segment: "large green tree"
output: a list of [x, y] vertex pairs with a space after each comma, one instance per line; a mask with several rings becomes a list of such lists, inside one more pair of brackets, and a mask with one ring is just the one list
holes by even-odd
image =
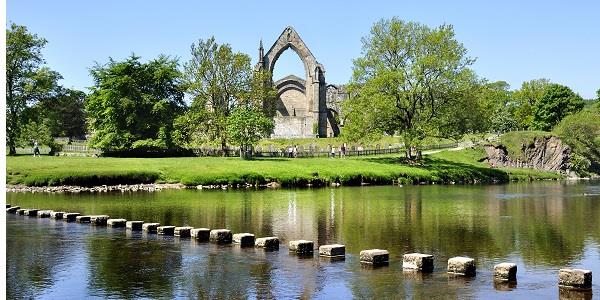
[[554, 132], [558, 134], [564, 142], [568, 144], [573, 150], [572, 159], [573, 169], [582, 173], [590, 171], [600, 174], [600, 113], [591, 111], [582, 111], [577, 113], [567, 116], [554, 128]]
[[42, 100], [34, 107], [37, 111], [38, 119], [46, 123], [49, 127], [49, 131], [53, 137], [66, 137], [71, 138], [84, 136], [86, 132], [86, 116], [84, 104], [86, 96], [84, 92], [77, 90], [64, 88], [60, 87], [51, 97]]
[[41, 51], [46, 44], [47, 40], [29, 32], [25, 26], [21, 26], [11, 23], [6, 31], [6, 123], [7, 145], [9, 149], [9, 154], [16, 154], [16, 148], [23, 139], [21, 133], [24, 125], [30, 122], [32, 118], [31, 114], [27, 112], [29, 108], [40, 100], [48, 97], [58, 85], [58, 80], [62, 77], [58, 73], [43, 66], [44, 62]]
[[274, 128], [274, 124], [272, 118], [266, 116], [261, 109], [258, 109], [244, 106], [240, 106], [233, 110], [232, 114], [227, 118], [227, 132], [231, 142], [240, 146], [240, 157], [245, 158], [250, 158], [252, 155], [252, 150], [254, 145], [263, 138], [268, 137], [272, 132]]
[[532, 126], [534, 129], [548, 131], [552, 129], [556, 125], [566, 116], [576, 113], [582, 110], [584, 106], [584, 102], [581, 96], [575, 93], [568, 87], [557, 84], [551, 84], [546, 88], [544, 93], [541, 98], [537, 101], [533, 107], [533, 115]]
[[435, 124], [442, 108], [457, 104], [456, 99], [463, 97], [466, 85], [463, 81], [472, 79], [464, 74], [472, 72], [467, 67], [474, 62], [467, 55], [467, 51], [463, 45], [456, 40], [452, 26], [445, 25], [432, 29], [419, 23], [405, 22], [396, 18], [384, 19], [374, 24], [369, 35], [363, 38], [363, 56], [354, 60], [353, 77], [350, 86], [351, 97], [347, 102], [345, 109], [348, 113], [346, 129], [350, 138], [358, 138], [374, 134], [386, 133], [391, 134], [397, 133], [401, 135], [407, 149], [407, 157], [412, 158], [411, 147], [430, 134], [431, 124]]
[[522, 83], [521, 88], [513, 92], [513, 97], [515, 108], [514, 115], [520, 129], [528, 129], [532, 126], [533, 120], [533, 108], [537, 102], [541, 99], [545, 92], [546, 88], [551, 84], [549, 80], [544, 78], [527, 81]]
[[142, 151], [151, 150], [172, 150], [177, 148], [173, 141], [173, 121], [185, 110], [184, 96], [180, 83], [180, 75], [177, 60], [162, 55], [155, 59], [145, 63], [141, 62], [139, 57], [133, 55], [123, 61], [116, 61], [111, 58], [107, 64], [97, 65], [90, 70], [94, 80], [94, 85], [91, 89], [91, 93], [87, 98], [85, 105], [92, 137], [89, 142], [91, 146], [106, 150], [123, 151], [138, 150]]

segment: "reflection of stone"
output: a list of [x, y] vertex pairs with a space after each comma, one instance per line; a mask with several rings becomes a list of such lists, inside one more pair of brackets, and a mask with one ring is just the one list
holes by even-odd
[[107, 222], [107, 226], [112, 227], [124, 227], [126, 226], [127, 220], [125, 219], [109, 219]]
[[494, 284], [494, 289], [498, 291], [510, 291], [516, 288], [517, 286], [517, 282], [515, 281], [502, 281], [494, 280], [493, 286]]
[[174, 235], [175, 226], [158, 226], [157, 229], [157, 234], [160, 235], [170, 235], [170, 236]]
[[404, 279], [408, 279], [413, 280], [418, 282], [422, 282], [426, 279], [432, 277], [431, 273], [427, 272], [423, 272], [416, 269], [403, 269], [403, 275]]
[[150, 233], [156, 233], [157, 231], [157, 227], [160, 226], [160, 223], [144, 223], [142, 226], [143, 231]]
[[254, 246], [255, 238], [254, 234], [248, 233], [237, 233], [233, 235], [233, 243], [241, 245], [242, 247], [253, 246]]
[[289, 250], [298, 254], [306, 254], [313, 253], [314, 249], [314, 245], [313, 241], [303, 240], [296, 240], [294, 241], [290, 241], [289, 244]]
[[131, 230], [134, 231], [141, 231], [144, 223], [143, 221], [127, 221], [126, 224], [126, 228]]
[[375, 249], [372, 249], [368, 250], [364, 250], [360, 252], [360, 262], [363, 263], [376, 265], [383, 264], [387, 264], [389, 261], [389, 253], [387, 250]]
[[204, 242], [209, 241], [210, 233], [211, 230], [207, 228], [194, 228], [196, 229], [192, 229], [190, 232], [191, 237], [196, 239], [198, 241]]
[[494, 280], [497, 281], [516, 281], [517, 267], [517, 265], [513, 263], [501, 263], [494, 266]]
[[279, 248], [279, 239], [276, 237], [262, 237], [255, 240], [255, 246], [261, 248], [270, 249], [274, 250]]
[[433, 271], [433, 255], [424, 254], [418, 253], [412, 253], [403, 255], [403, 269], [411, 269], [420, 270], [425, 272], [429, 272]]
[[576, 269], [559, 269], [559, 286], [566, 287], [578, 288], [583, 289], [590, 289], [592, 285], [592, 273], [590, 270]]
[[340, 257], [345, 256], [345, 245], [335, 244], [331, 244], [333, 245], [323, 245], [319, 247], [319, 254], [320, 256], [331, 257]]
[[476, 272], [476, 267], [474, 259], [466, 257], [453, 257], [448, 260], [448, 273], [453, 274], [467, 276], [474, 276]]
[[228, 244], [232, 242], [232, 234], [230, 230], [226, 229], [215, 229], [210, 231], [210, 236], [209, 240], [216, 243], [223, 244]]
[[584, 290], [578, 289], [559, 287], [559, 299], [562, 300], [589, 300], [593, 299], [593, 294], [591, 289]]
[[176, 236], [183, 237], [190, 237], [191, 235], [191, 231], [193, 228], [194, 227], [185, 226], [183, 227], [175, 227], [174, 231], [174, 235]]

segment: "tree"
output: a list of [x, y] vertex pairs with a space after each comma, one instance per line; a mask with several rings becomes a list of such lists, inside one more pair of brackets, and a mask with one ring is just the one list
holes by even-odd
[[90, 71], [94, 79], [94, 84], [85, 104], [89, 117], [89, 124], [92, 135], [89, 144], [93, 147], [105, 150], [123, 151], [174, 150], [178, 147], [173, 143], [173, 122], [185, 109], [184, 97], [180, 84], [180, 73], [177, 68], [177, 60], [162, 55], [157, 58], [146, 63], [140, 62], [139, 57], [133, 55], [123, 61], [115, 61], [111, 57], [106, 65], [97, 65]]
[[582, 98], [568, 87], [557, 84], [551, 84], [546, 89], [542, 97], [537, 101], [533, 107], [533, 117], [532, 126], [534, 129], [548, 131], [550, 130], [562, 120], [565, 116], [579, 112], [584, 107], [584, 103]]
[[465, 47], [455, 39], [452, 26], [446, 24], [432, 30], [423, 24], [402, 21], [394, 17], [390, 20], [381, 20], [373, 26], [369, 35], [363, 39], [363, 57], [354, 60], [353, 77], [349, 88], [351, 95], [344, 109], [349, 112], [347, 130], [350, 138], [359, 138], [379, 133], [400, 134], [407, 149], [407, 157], [412, 159], [411, 146], [415, 145], [426, 136], [431, 135], [431, 126], [439, 117], [439, 113], [442, 108], [453, 105], [465, 92], [462, 87], [469, 86], [462, 81], [470, 79], [465, 73], [471, 72], [468, 68], [474, 60], [466, 56]]
[[28, 107], [47, 96], [50, 92], [56, 88], [58, 80], [61, 79], [61, 75], [43, 66], [44, 62], [41, 52], [42, 48], [46, 45], [47, 41], [35, 34], [30, 33], [25, 26], [21, 26], [11, 23], [9, 28], [6, 31], [6, 115], [7, 145], [9, 148], [9, 154], [13, 155], [16, 154], [16, 148], [19, 144], [22, 127], [28, 122], [27, 117], [25, 113]]
[[596, 106], [599, 113], [600, 111], [600, 89], [598, 89], [596, 93], [597, 93]]
[[544, 94], [547, 87], [551, 84], [549, 80], [544, 78], [523, 82], [519, 90], [514, 91], [513, 95], [513, 99], [515, 102], [515, 119], [517, 122], [520, 129], [527, 129], [532, 126], [533, 118], [533, 108], [537, 102], [541, 99]]
[[554, 131], [562, 140], [572, 148], [573, 152], [573, 157], [572, 162], [576, 171], [581, 172], [586, 172], [590, 170], [600, 174], [600, 113], [589, 111], [582, 111], [577, 113], [567, 116], [557, 125]]
[[84, 103], [86, 96], [84, 92], [72, 89], [59, 88], [55, 95], [39, 102], [35, 107], [38, 111], [40, 121], [46, 122], [53, 137], [61, 136], [70, 138], [77, 137], [82, 137], [86, 131], [86, 116]]
[[227, 118], [236, 106], [239, 99], [244, 98], [245, 93], [250, 90], [252, 69], [250, 63], [250, 58], [247, 54], [233, 52], [232, 48], [227, 44], [220, 45], [216, 43], [214, 37], [205, 41], [199, 40], [197, 44], [192, 44], [191, 49], [192, 59], [184, 64], [184, 83], [186, 90], [192, 97], [192, 108], [190, 113], [197, 117], [202, 116], [202, 124], [187, 130], [200, 131], [201, 133], [186, 134], [190, 136], [205, 136], [209, 140], [218, 140], [224, 153], [226, 149], [228, 140], [227, 131]]
[[261, 110], [249, 107], [242, 106], [235, 109], [227, 119], [227, 133], [232, 142], [240, 145], [240, 157], [247, 159], [252, 156], [251, 151], [254, 145], [261, 139], [269, 136], [272, 132], [274, 128], [273, 120], [265, 115]]

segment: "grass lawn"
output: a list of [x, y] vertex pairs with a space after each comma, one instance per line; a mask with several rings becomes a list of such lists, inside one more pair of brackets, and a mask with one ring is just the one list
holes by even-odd
[[561, 177], [555, 173], [521, 169], [492, 169], [477, 161], [486, 156], [481, 149], [467, 149], [459, 151], [445, 151], [426, 156], [420, 165], [407, 165], [398, 155], [343, 158], [310, 158], [296, 159], [280, 158], [260, 159], [245, 161], [238, 158], [195, 157], [183, 158], [103, 158], [81, 157], [41, 157], [23, 156], [7, 157], [7, 183], [35, 186], [58, 185], [80, 185], [125, 184], [157, 182], [162, 183], [182, 183], [186, 185], [212, 184], [265, 183], [276, 181], [285, 186], [304, 186], [309, 183], [322, 184], [337, 182], [346, 185], [356, 185], [361, 183], [386, 184], [397, 181], [406, 183], [464, 181], [505, 182], [511, 179], [555, 179]]

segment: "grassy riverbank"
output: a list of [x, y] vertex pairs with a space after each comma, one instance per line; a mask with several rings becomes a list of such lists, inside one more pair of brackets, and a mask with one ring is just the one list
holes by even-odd
[[399, 181], [403, 183], [440, 182], [505, 182], [511, 180], [538, 179], [559, 179], [559, 175], [555, 173], [523, 169], [492, 169], [477, 161], [485, 156], [482, 150], [474, 149], [457, 151], [445, 151], [426, 156], [420, 165], [408, 165], [398, 156], [357, 157], [340, 159], [320, 158], [292, 159], [283, 158], [261, 159], [246, 161], [235, 158], [196, 157], [184, 158], [103, 158], [81, 157], [37, 157], [25, 156], [7, 157], [7, 183], [34, 186], [79, 185], [83, 186], [143, 183], [182, 183], [186, 185], [230, 184], [278, 182], [284, 186], [304, 186], [309, 183], [317, 185], [338, 182], [344, 185], [358, 185], [362, 183], [377, 184], [388, 184]]

